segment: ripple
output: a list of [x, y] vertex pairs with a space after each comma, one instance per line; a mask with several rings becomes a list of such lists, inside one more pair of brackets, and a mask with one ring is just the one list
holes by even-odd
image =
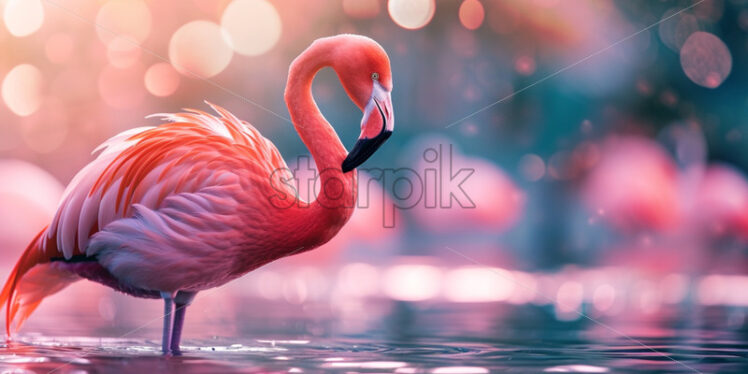
[[55, 337], [32, 334], [23, 335], [0, 349], [0, 370], [27, 370], [31, 372], [46, 372], [62, 367], [67, 371], [108, 372], [158, 371], [197, 372], [240, 372], [253, 371], [328, 372], [452, 373], [509, 371], [522, 372], [587, 372], [594, 373], [627, 371], [634, 365], [642, 370], [688, 372], [690, 367], [703, 372], [738, 371], [748, 365], [748, 350], [738, 332], [724, 331], [719, 333], [694, 329], [684, 330], [670, 330], [671, 336], [649, 337], [633, 336], [639, 345], [626, 338], [613, 336], [598, 336], [593, 340], [581, 337], [588, 333], [583, 325], [567, 325], [563, 328], [541, 324], [537, 327], [521, 328], [508, 324], [499, 331], [483, 336], [463, 336], [436, 334], [395, 339], [378, 333], [323, 338], [303, 336], [214, 337], [210, 339], [186, 340], [182, 346], [183, 356], [166, 357], [161, 354], [159, 340], [135, 338], [104, 338], [85, 336]]

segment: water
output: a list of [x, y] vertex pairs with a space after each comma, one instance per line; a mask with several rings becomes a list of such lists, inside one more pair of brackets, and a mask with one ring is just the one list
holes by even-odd
[[[367, 313], [340, 314], [313, 308], [298, 309], [295, 317], [280, 305], [256, 305], [250, 318], [238, 311], [241, 326], [189, 325], [181, 357], [165, 357], [160, 354], [157, 323], [133, 332], [130, 326], [111, 326], [91, 331], [88, 337], [69, 335], [81, 328], [67, 329], [65, 319], [50, 320], [43, 334], [24, 333], [0, 350], [0, 371], [73, 373], [100, 372], [178, 372], [182, 373], [287, 372], [460, 373], [511, 372], [607, 372], [648, 371], [687, 372], [746, 372], [748, 368], [748, 334], [742, 309], [716, 307], [687, 313], [676, 310], [645, 316], [621, 316], [600, 320], [601, 324], [582, 318], [571, 321], [558, 321], [548, 308], [530, 305], [484, 304], [427, 304], [381, 301], [365, 308]], [[211, 336], [218, 328], [236, 332]]]

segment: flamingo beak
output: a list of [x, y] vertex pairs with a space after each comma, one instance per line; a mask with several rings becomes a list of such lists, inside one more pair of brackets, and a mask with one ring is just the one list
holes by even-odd
[[364, 110], [361, 126], [362, 130], [361, 135], [351, 151], [342, 163], [342, 171], [346, 173], [354, 169], [363, 163], [374, 154], [377, 150], [391, 135], [394, 128], [394, 118], [392, 107], [391, 94], [380, 85], [378, 81], [374, 81], [374, 85], [372, 95]]

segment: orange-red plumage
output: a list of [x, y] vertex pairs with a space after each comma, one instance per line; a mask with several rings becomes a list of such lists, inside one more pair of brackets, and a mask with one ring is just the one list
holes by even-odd
[[[359, 36], [345, 35], [318, 40], [291, 65], [285, 98], [295, 127], [321, 170], [322, 188], [332, 189], [313, 202], [300, 201], [288, 182], [290, 172], [275, 146], [253, 127], [222, 108], [211, 104], [218, 117], [193, 109], [183, 113], [158, 115], [169, 122], [156, 127], [146, 127], [129, 130], [110, 139], [97, 149], [99, 155], [75, 176], [66, 190], [53, 221], [33, 239], [16, 265], [0, 295], [0, 303], [7, 303], [6, 332], [14, 320], [20, 325], [45, 297], [82, 278], [93, 280], [135, 296], [165, 298], [167, 307], [176, 300], [189, 300], [198, 291], [220, 285], [278, 258], [312, 249], [331, 239], [351, 216], [356, 192], [356, 172], [343, 172], [347, 165], [359, 166], [388, 136], [392, 129], [389, 62], [383, 49], [372, 40]], [[324, 66], [333, 66], [347, 91], [358, 107], [366, 108], [362, 122], [362, 137], [349, 156], [331, 126], [320, 113], [311, 96], [311, 82], [316, 72]], [[385, 135], [373, 143], [363, 134]], [[164, 350], [168, 352], [167, 327], [165, 323]], [[384, 112], [371, 110], [375, 105], [384, 106]], [[178, 349], [179, 336], [176, 330], [173, 341]]]

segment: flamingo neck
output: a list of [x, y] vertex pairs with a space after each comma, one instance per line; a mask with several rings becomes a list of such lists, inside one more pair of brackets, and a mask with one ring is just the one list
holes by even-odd
[[312, 96], [311, 88], [314, 77], [318, 71], [325, 67], [335, 68], [333, 56], [335, 46], [331, 43], [324, 43], [318, 41], [296, 58], [290, 68], [285, 94], [285, 99], [295, 128], [312, 155], [318, 170], [320, 191], [316, 200], [307, 204], [302, 202], [302, 210], [295, 216], [300, 220], [298, 227], [307, 227], [309, 245], [320, 245], [332, 238], [349, 219], [355, 206], [357, 190], [355, 170], [347, 173], [342, 173], [341, 164], [347, 155], [347, 151], [330, 123], [324, 118]]

